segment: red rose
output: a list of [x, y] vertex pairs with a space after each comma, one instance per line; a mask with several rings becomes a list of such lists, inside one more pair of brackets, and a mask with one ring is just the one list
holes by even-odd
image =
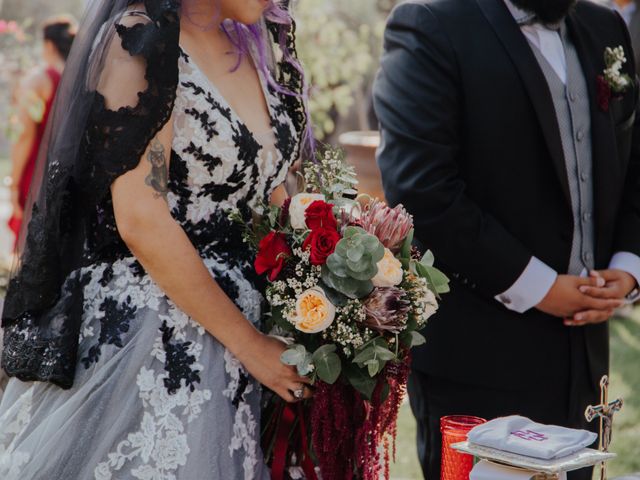
[[309, 229], [314, 230], [321, 228], [337, 230], [337, 222], [333, 212], [333, 205], [320, 200], [315, 200], [305, 211], [306, 224]]
[[324, 265], [327, 259], [335, 250], [337, 244], [341, 238], [339, 234], [335, 228], [319, 228], [311, 231], [305, 240], [302, 248], [306, 249], [310, 248], [311, 253], [310, 258], [311, 265]]
[[290, 248], [286, 240], [286, 236], [282, 233], [272, 231], [260, 241], [257, 255], [254, 264], [256, 272], [260, 275], [269, 272], [268, 277], [270, 281], [275, 281], [283, 268], [287, 259], [292, 253]]

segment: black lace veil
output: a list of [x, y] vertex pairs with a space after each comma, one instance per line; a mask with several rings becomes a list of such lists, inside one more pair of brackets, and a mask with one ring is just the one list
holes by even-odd
[[[83, 303], [83, 284], [82, 267], [92, 263], [91, 252], [87, 245], [93, 224], [87, 219], [94, 217], [116, 177], [137, 166], [149, 143], [171, 116], [177, 88], [180, 26], [180, 0], [93, 0], [85, 15], [64, 71], [37, 162], [18, 244], [18, 259], [13, 270], [3, 310], [4, 348], [2, 355], [2, 366], [8, 374], [26, 380], [49, 381], [68, 389], [73, 384]], [[289, 88], [301, 92], [302, 82], [294, 69], [282, 64], [275, 76]], [[295, 53], [293, 31], [290, 26], [268, 25], [266, 29], [275, 41], [285, 35], [289, 36], [291, 51]], [[287, 100], [300, 129], [305, 128], [302, 101], [294, 96]]]

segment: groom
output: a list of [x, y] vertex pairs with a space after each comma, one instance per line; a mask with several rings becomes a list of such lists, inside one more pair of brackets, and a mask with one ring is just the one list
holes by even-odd
[[[608, 320], [617, 306], [635, 297], [640, 271], [640, 126], [635, 118], [638, 95], [633, 54], [624, 21], [609, 9], [581, 0], [442, 0], [414, 0], [396, 7], [389, 20], [385, 36], [385, 51], [373, 96], [383, 135], [378, 158], [389, 203], [403, 203], [414, 216], [417, 239], [423, 249], [432, 249], [442, 268], [452, 279], [452, 292], [444, 296], [439, 313], [426, 328], [427, 344], [416, 352], [410, 386], [411, 405], [419, 424], [418, 443], [423, 472], [429, 480], [440, 478], [440, 417], [455, 414], [477, 415], [488, 419], [518, 413], [539, 422], [585, 428], [583, 413], [587, 405], [598, 401], [598, 381], [608, 370]], [[627, 59], [620, 69], [604, 79], [606, 47], [621, 47]], [[585, 469], [572, 478], [588, 478]]]

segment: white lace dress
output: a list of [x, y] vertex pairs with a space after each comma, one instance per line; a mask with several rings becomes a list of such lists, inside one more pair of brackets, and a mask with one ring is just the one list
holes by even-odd
[[[0, 404], [0, 480], [28, 480], [141, 479], [148, 480], [269, 479], [260, 448], [260, 387], [224, 347], [172, 303], [130, 255], [111, 263], [97, 263], [75, 273], [84, 285], [84, 310], [77, 370], [73, 388], [67, 391], [48, 383], [24, 382], [11, 378]], [[268, 200], [275, 187], [284, 181], [298, 142], [296, 131], [278, 95], [261, 79], [272, 120], [272, 131], [253, 135], [184, 50], [179, 58], [179, 84], [174, 112], [174, 137], [170, 171], [170, 207], [217, 281], [252, 323], [260, 322], [262, 297], [256, 285], [250, 255], [240, 239], [240, 228], [228, 219], [230, 210], [239, 209], [249, 220], [249, 210]]]

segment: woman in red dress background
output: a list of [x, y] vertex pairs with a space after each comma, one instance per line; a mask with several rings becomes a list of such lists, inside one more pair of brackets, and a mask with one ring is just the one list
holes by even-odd
[[43, 24], [43, 46], [42, 50], [43, 64], [32, 71], [21, 82], [16, 95], [17, 101], [17, 113], [20, 130], [18, 137], [12, 147], [11, 155], [12, 167], [9, 182], [13, 212], [8, 224], [17, 237], [21, 227], [23, 210], [24, 210], [38, 153], [50, 111], [66, 60], [75, 36], [76, 22], [67, 16], [51, 18]]

